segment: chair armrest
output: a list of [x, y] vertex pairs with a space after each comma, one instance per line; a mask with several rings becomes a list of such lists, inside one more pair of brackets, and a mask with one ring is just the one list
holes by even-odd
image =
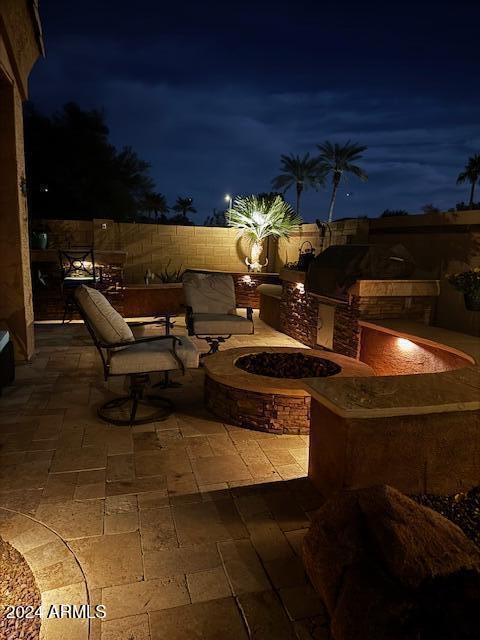
[[135, 322], [135, 321], [126, 323], [131, 327], [137, 327], [149, 325], [154, 325], [165, 324], [170, 321], [170, 318], [176, 314], [170, 313], [166, 313], [164, 314], [160, 314], [156, 320]]
[[170, 335], [162, 335], [160, 336], [153, 336], [135, 339], [136, 340], [128, 342], [110, 343], [106, 343], [100, 342], [99, 346], [106, 349], [109, 349], [121, 347], [127, 347], [135, 344], [144, 343], [163, 340], [172, 340], [173, 348], [177, 344], [182, 344], [182, 343], [178, 336]]

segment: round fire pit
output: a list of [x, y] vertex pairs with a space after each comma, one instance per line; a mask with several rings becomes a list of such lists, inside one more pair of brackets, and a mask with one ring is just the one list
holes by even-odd
[[313, 378], [328, 376], [370, 376], [375, 374], [370, 367], [352, 358], [325, 351], [286, 347], [245, 347], [221, 351], [204, 359], [206, 407], [226, 422], [247, 428], [279, 434], [308, 434], [310, 426], [310, 395], [306, 389], [306, 383]]
[[235, 365], [239, 368], [253, 374], [267, 376], [277, 378], [287, 378], [294, 379], [316, 377], [325, 377], [338, 374], [342, 369], [340, 365], [333, 361], [315, 356], [311, 356], [298, 352], [289, 353], [267, 352], [263, 351], [255, 354], [250, 354], [241, 357], [236, 360]]

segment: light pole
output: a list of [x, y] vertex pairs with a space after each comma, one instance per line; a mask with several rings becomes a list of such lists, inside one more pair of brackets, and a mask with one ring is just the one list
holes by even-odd
[[233, 199], [231, 195], [227, 194], [226, 193], [224, 200], [229, 203], [229, 209], [233, 208], [232, 207]]

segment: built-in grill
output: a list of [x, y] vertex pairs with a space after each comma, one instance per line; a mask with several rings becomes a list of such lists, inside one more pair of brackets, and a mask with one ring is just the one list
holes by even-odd
[[306, 275], [305, 284], [306, 292], [317, 295], [342, 300], [347, 299], [348, 289], [358, 280], [390, 280], [411, 278], [415, 269], [414, 261], [406, 249], [401, 245], [386, 247], [374, 245], [332, 245], [311, 261]]

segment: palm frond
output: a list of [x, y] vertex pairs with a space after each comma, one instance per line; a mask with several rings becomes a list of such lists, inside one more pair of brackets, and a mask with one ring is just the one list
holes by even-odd
[[228, 225], [237, 229], [251, 241], [261, 241], [270, 236], [281, 238], [288, 238], [298, 227], [302, 223], [302, 219], [295, 212], [292, 207], [277, 195], [273, 200], [252, 196], [240, 197], [235, 199], [233, 207], [227, 211], [225, 215]]
[[295, 183], [295, 178], [290, 174], [283, 173], [279, 175], [271, 181], [272, 187], [276, 190], [286, 190]]
[[457, 184], [461, 184], [465, 182], [476, 183], [480, 178], [480, 154], [475, 154], [469, 158], [467, 163], [464, 169], [457, 178]]
[[324, 175], [350, 173], [364, 180], [368, 179], [367, 173], [357, 165], [352, 164], [362, 158], [362, 154], [368, 148], [364, 145], [356, 143], [352, 143], [349, 139], [345, 144], [333, 143], [329, 141], [317, 145], [320, 152], [318, 159], [318, 165], [319, 169]]
[[323, 175], [319, 168], [319, 163], [317, 158], [312, 158], [308, 152], [302, 157], [294, 154], [286, 155], [281, 155], [281, 171], [283, 172], [272, 180], [272, 187], [276, 189], [282, 189], [286, 190], [292, 186], [299, 184], [306, 190], [311, 187], [316, 188], [323, 183]]

